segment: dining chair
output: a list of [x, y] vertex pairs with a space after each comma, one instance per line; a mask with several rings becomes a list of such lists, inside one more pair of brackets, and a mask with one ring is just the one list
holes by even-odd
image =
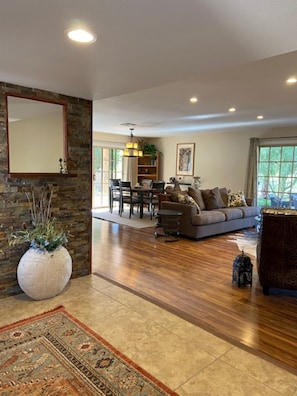
[[121, 179], [109, 179], [109, 209], [111, 214], [113, 211], [113, 205], [114, 201], [118, 202], [119, 208], [120, 211], [120, 191], [119, 184]]
[[153, 181], [151, 186], [152, 190], [147, 197], [144, 198], [144, 203], [148, 205], [149, 210], [151, 219], [155, 215], [155, 211], [156, 205], [159, 209], [159, 196], [160, 194], [164, 194], [165, 188], [165, 181]]
[[134, 212], [134, 205], [139, 205], [140, 201], [139, 197], [133, 193], [133, 192], [131, 188], [131, 182], [129, 181], [120, 181], [119, 186], [120, 194], [120, 198], [119, 213], [121, 217], [124, 209], [124, 204], [127, 204], [129, 207], [129, 218], [131, 218], [131, 216]]

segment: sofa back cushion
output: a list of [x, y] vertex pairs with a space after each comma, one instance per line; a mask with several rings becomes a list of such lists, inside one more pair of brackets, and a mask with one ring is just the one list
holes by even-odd
[[223, 207], [228, 207], [228, 189], [225, 187], [219, 189], [222, 200], [225, 206]]
[[188, 195], [193, 198], [200, 208], [201, 210], [205, 210], [206, 208], [203, 198], [202, 193], [202, 191], [189, 186], [188, 189]]

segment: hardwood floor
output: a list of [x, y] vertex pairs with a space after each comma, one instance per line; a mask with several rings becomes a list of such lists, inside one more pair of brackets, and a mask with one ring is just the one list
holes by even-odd
[[297, 292], [274, 291], [268, 296], [264, 296], [258, 281], [255, 257], [250, 256], [254, 265], [252, 288], [239, 288], [232, 284], [232, 269], [234, 258], [240, 253], [236, 244], [229, 242], [230, 234], [194, 241], [181, 238], [175, 243], [166, 243], [163, 238], [154, 239], [154, 228], [137, 229], [100, 220], [94, 218], [93, 247], [93, 272], [127, 288], [144, 297], [240, 347], [246, 349], [278, 364], [297, 374]]

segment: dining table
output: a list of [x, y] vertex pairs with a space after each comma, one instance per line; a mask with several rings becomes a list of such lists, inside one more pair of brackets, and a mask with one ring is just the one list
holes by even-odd
[[131, 187], [131, 191], [138, 194], [140, 202], [139, 203], [139, 217], [142, 218], [143, 218], [143, 213], [144, 197], [145, 195], [149, 195], [152, 192], [152, 188], [148, 186], [133, 186], [135, 187]]

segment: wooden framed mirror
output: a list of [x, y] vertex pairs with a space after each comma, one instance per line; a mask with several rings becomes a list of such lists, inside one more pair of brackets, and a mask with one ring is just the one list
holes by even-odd
[[8, 166], [8, 173], [12, 176], [21, 174], [21, 176], [30, 175], [37, 175], [60, 174], [60, 159], [67, 160], [68, 155], [67, 132], [67, 105], [64, 103], [9, 94], [6, 95], [7, 117]]

